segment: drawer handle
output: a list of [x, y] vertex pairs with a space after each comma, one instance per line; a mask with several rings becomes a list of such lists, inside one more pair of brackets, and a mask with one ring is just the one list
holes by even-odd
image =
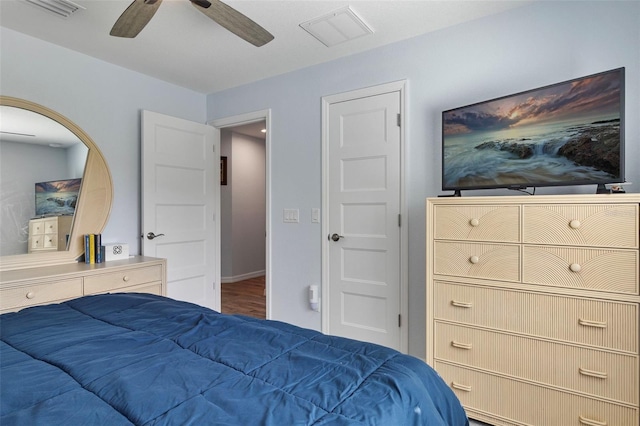
[[576, 229], [580, 228], [581, 224], [582, 223], [578, 220], [575, 219], [570, 221], [569, 225], [572, 229]]
[[122, 279], [124, 282], [128, 282], [129, 281], [129, 277], [126, 275], [125, 276], [124, 275]]
[[607, 323], [605, 322], [601, 322], [597, 321], [587, 320], [580, 318], [578, 321], [580, 325], [588, 327], [602, 328], [606, 328], [607, 327]]
[[600, 372], [592, 370], [584, 369], [580, 367], [579, 369], [579, 373], [585, 376], [593, 377], [601, 379], [607, 379], [608, 375], [606, 372]]
[[476, 264], [480, 261], [479, 257], [474, 255], [469, 258], [469, 260], [472, 264]]
[[471, 219], [470, 222], [469, 222], [471, 226], [475, 227], [479, 226], [480, 222], [479, 219], [475, 218]]
[[606, 422], [602, 422], [591, 419], [581, 416], [579, 416], [579, 422], [584, 425], [593, 426], [606, 426], [607, 424]]
[[455, 390], [456, 389], [467, 392], [471, 392], [472, 389], [471, 386], [461, 384], [454, 382], [452, 382], [452, 386]]
[[581, 269], [581, 265], [576, 263], [572, 263], [569, 268], [572, 272], [576, 272], [576, 273], [580, 271]]
[[35, 293], [31, 291], [27, 293], [26, 296], [27, 299], [33, 299], [35, 297]]
[[454, 300], [452, 300], [451, 303], [453, 306], [465, 308], [470, 308], [472, 307], [472, 303], [470, 302], [462, 302]]
[[472, 348], [472, 344], [470, 343], [464, 343], [453, 341], [451, 342], [451, 346], [458, 348], [467, 350], [471, 350]]

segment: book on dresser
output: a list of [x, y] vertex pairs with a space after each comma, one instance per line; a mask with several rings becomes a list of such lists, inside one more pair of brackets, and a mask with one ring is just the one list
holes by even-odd
[[470, 418], [496, 425], [638, 425], [640, 392], [639, 323], [640, 310], [639, 275], [640, 194], [623, 194], [432, 198], [426, 201], [427, 329], [427, 362], [435, 368], [459, 397]]

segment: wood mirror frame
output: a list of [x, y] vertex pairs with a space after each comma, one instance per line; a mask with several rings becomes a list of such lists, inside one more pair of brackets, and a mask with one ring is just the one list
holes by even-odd
[[84, 252], [84, 234], [96, 234], [102, 232], [109, 218], [113, 196], [113, 188], [111, 176], [108, 166], [101, 152], [91, 137], [75, 124], [57, 112], [38, 104], [18, 98], [0, 96], [0, 105], [16, 107], [35, 112], [56, 121], [73, 133], [87, 146], [88, 152], [78, 200], [66, 251], [57, 251], [6, 256], [0, 257], [0, 271], [12, 270], [77, 262]]

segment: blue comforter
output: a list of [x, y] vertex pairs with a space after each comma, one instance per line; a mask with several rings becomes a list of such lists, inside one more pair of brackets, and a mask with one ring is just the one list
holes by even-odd
[[0, 316], [1, 341], [0, 345], [0, 424], [7, 425], [247, 425], [429, 425], [468, 425], [467, 418], [456, 397], [438, 375], [422, 361], [384, 347], [331, 336], [283, 323], [221, 314], [199, 306], [147, 294], [112, 294], [85, 297], [59, 304], [36, 307]]

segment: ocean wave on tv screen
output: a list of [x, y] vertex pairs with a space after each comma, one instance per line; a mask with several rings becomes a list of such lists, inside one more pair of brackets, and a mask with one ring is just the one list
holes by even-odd
[[77, 193], [51, 192], [36, 193], [36, 216], [70, 215], [74, 214], [78, 195]]
[[470, 135], [459, 135], [447, 138], [444, 150], [444, 183], [446, 188], [454, 188], [523, 185], [534, 183], [538, 185], [580, 182], [595, 182], [619, 177], [620, 151], [619, 120], [614, 119], [584, 123], [570, 123], [545, 129], [538, 126], [534, 129], [523, 129], [516, 133], [512, 130], [507, 130]]

